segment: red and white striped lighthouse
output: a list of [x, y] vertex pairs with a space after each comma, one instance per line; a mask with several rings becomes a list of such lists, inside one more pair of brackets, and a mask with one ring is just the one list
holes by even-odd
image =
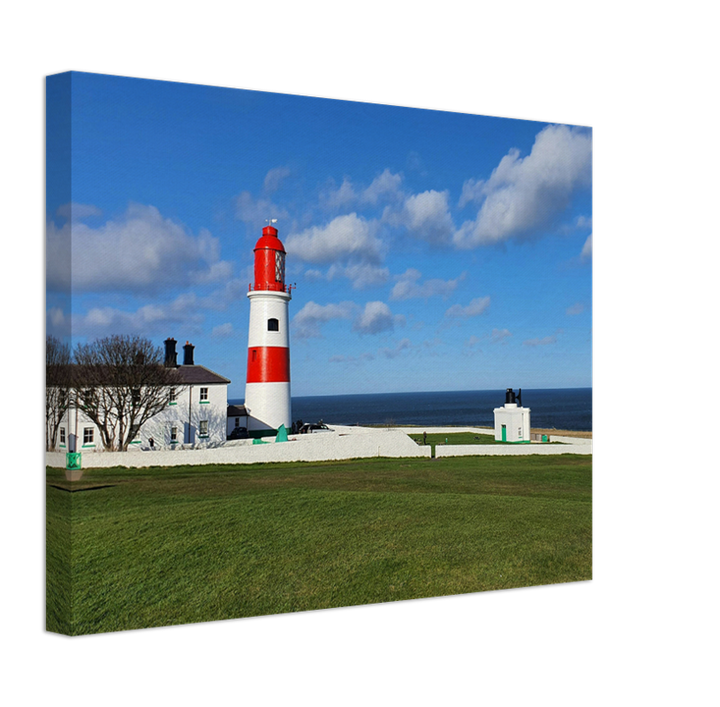
[[291, 407], [288, 304], [291, 298], [291, 288], [285, 286], [285, 250], [279, 238], [277, 229], [268, 224], [254, 249], [254, 283], [250, 285], [248, 296], [250, 300], [247, 377], [246, 381], [245, 404], [248, 416], [248, 431], [252, 437], [271, 435], [283, 424], [289, 430], [291, 426]]

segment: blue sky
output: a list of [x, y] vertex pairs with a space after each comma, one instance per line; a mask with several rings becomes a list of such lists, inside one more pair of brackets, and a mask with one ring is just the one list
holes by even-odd
[[[160, 345], [168, 336], [195, 344], [195, 361], [231, 379], [230, 398], [243, 398], [253, 247], [267, 218], [274, 218], [287, 251], [287, 281], [298, 284], [290, 304], [293, 395], [508, 388], [591, 386], [592, 242], [592, 149], [590, 128], [164, 82], [76, 73], [52, 78], [48, 86], [47, 245], [47, 331], [81, 341], [117, 333], [142, 334]], [[67, 185], [67, 156], [55, 148], [70, 136], [72, 179]]]

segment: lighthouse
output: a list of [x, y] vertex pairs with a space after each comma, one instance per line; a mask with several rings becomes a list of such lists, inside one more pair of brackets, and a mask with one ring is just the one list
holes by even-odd
[[521, 390], [519, 389], [517, 396], [512, 388], [507, 388], [506, 393], [506, 400], [504, 406], [494, 409], [495, 431], [495, 440], [504, 442], [525, 443], [530, 443], [530, 409], [522, 406]]
[[277, 229], [269, 225], [263, 229], [261, 238], [257, 242], [254, 249], [254, 281], [249, 288], [250, 311], [248, 345], [248, 357], [245, 402], [248, 418], [248, 431], [252, 438], [273, 435], [282, 424], [288, 430], [291, 425], [291, 408], [288, 306], [291, 296], [291, 288], [285, 286], [285, 250], [279, 238]]

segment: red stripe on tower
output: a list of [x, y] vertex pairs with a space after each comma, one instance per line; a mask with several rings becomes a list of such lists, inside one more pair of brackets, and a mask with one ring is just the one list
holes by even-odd
[[267, 382], [290, 382], [290, 374], [289, 349], [284, 347], [256, 347], [248, 349], [247, 383]]

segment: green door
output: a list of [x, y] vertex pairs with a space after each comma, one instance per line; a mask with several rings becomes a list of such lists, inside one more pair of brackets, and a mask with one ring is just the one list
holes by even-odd
[[506, 436], [506, 425], [503, 424], [501, 427], [501, 432], [502, 438], [501, 436], [501, 441], [505, 442], [507, 441]]

